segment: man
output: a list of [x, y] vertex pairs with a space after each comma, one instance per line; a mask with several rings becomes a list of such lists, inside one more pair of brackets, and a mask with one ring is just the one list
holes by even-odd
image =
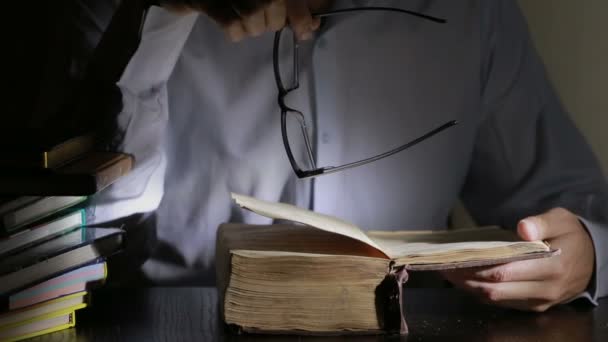
[[[265, 219], [245, 214], [233, 207], [228, 195], [232, 191], [272, 201], [289, 202], [344, 218], [361, 226], [376, 229], [430, 228], [445, 227], [449, 211], [460, 196], [478, 224], [495, 224], [515, 229], [524, 240], [545, 240], [563, 252], [558, 257], [442, 274], [450, 281], [493, 304], [538, 312], [583, 296], [592, 302], [608, 293], [606, 266], [608, 188], [591, 151], [565, 113], [545, 76], [542, 64], [533, 50], [524, 20], [514, 0], [486, 1], [374, 1], [373, 5], [412, 9], [449, 20], [441, 25], [386, 13], [363, 14], [324, 23], [309, 14], [326, 7], [343, 8], [370, 5], [370, 1], [166, 1], [149, 9], [140, 44], [118, 82], [123, 101], [123, 111], [118, 115], [119, 149], [135, 155], [138, 164], [133, 173], [96, 197], [97, 222], [116, 220], [135, 213], [157, 212], [156, 230], [163, 249], [142, 267], [148, 277], [160, 283], [212, 281], [215, 234], [218, 224], [229, 221], [268, 223]], [[297, 180], [289, 165], [282, 142], [272, 65], [272, 33], [289, 23], [300, 40], [312, 40], [314, 47], [303, 52], [300, 88], [289, 104], [315, 119], [318, 164], [346, 162], [381, 151], [418, 136], [447, 120], [458, 120], [461, 124], [407, 151], [368, 165], [312, 180]]]

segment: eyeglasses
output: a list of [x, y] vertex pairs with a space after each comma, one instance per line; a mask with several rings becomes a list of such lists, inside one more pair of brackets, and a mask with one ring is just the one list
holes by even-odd
[[[457, 124], [455, 120], [449, 121], [413, 140], [383, 153], [357, 161], [338, 166], [317, 167], [310, 136], [305, 117], [302, 112], [288, 106], [285, 102], [286, 96], [299, 88], [299, 45], [294, 32], [293, 39], [293, 56], [291, 70], [292, 74], [289, 79], [281, 73], [280, 62], [281, 38], [285, 29], [280, 29], [275, 35], [273, 53], [274, 74], [278, 90], [278, 103], [281, 110], [281, 121], [282, 139], [290, 164], [298, 178], [310, 178], [337, 172], [371, 163], [398, 153], [407, 149]], [[445, 23], [446, 20], [420, 13], [403, 9], [383, 7], [364, 7], [328, 11], [314, 14], [314, 16], [322, 18], [343, 15], [355, 12], [395, 12], [413, 16], [437, 23]], [[303, 161], [308, 165], [305, 169], [296, 160], [294, 152], [304, 149]], [[295, 129], [288, 130], [288, 122], [295, 124]]]

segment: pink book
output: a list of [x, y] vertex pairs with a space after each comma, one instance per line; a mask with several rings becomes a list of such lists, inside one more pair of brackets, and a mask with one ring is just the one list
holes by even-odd
[[13, 294], [8, 297], [8, 303], [4, 309], [12, 310], [28, 306], [67, 295], [91, 289], [91, 285], [102, 283], [107, 278], [107, 270], [105, 261], [98, 263], [87, 265], [48, 280]]

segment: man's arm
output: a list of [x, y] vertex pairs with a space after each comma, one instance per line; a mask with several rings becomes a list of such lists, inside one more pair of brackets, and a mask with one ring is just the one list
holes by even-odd
[[547, 78], [542, 64], [534, 49], [528, 33], [526, 23], [515, 1], [511, 0], [481, 2], [482, 9], [482, 108], [485, 115], [479, 125], [477, 141], [468, 178], [462, 193], [464, 203], [479, 224], [500, 224], [506, 227], [516, 227], [523, 239], [547, 239], [556, 248], [562, 248], [562, 255], [545, 260], [528, 261], [466, 272], [447, 272], [445, 276], [457, 285], [480, 295], [483, 299], [500, 305], [529, 310], [543, 311], [552, 305], [573, 299], [582, 293], [594, 302], [597, 298], [608, 294], [607, 272], [608, 224], [608, 187], [592, 151], [565, 112]]
[[[168, 116], [166, 84], [199, 13], [211, 17], [221, 26], [226, 28], [241, 25], [243, 30], [241, 38], [247, 35], [255, 36], [267, 30], [279, 30], [289, 21], [290, 25], [297, 27], [306, 26], [299, 31], [304, 35], [309, 30], [318, 29], [318, 20], [313, 20], [308, 7], [301, 1], [266, 0], [217, 2], [202, 0], [193, 1], [177, 0], [163, 0], [158, 2], [163, 8], [154, 5], [149, 8], [141, 36], [133, 36], [140, 28], [142, 9], [150, 6], [151, 0], [134, 0], [122, 2], [94, 55], [88, 70], [93, 72], [94, 85], [108, 83], [116, 93], [115, 78], [122, 98], [122, 108], [117, 116], [111, 116], [115, 111], [110, 108], [109, 129], [104, 130], [113, 135], [108, 138], [112, 149], [135, 155], [135, 167], [133, 171], [94, 198], [96, 220], [100, 222], [112, 220], [132, 214], [152, 211], [156, 209], [162, 199], [166, 159], [164, 154], [163, 139], [167, 124]], [[214, 14], [223, 13], [227, 10], [235, 17], [223, 17]], [[189, 4], [184, 11], [177, 11], [181, 4]], [[205, 4], [214, 4], [211, 8]], [[94, 11], [82, 11], [86, 14]]]
[[[100, 223], [125, 217], [135, 213], [143, 213], [155, 210], [162, 200], [166, 159], [163, 143], [168, 121], [168, 106], [166, 85], [196, 18], [196, 14], [182, 15], [174, 14], [153, 5], [148, 12], [141, 33], [141, 41], [127, 42], [136, 46], [120, 46], [126, 39], [105, 35], [104, 39], [109, 37], [107, 53], [101, 53], [101, 59], [96, 61], [101, 67], [97, 71], [117, 62], [114, 60], [104, 60], [104, 56], [112, 58], [112, 50], [118, 49], [118, 55], [133, 48], [134, 54], [126, 59], [127, 65], [111, 67], [111, 71], [100, 73], [99, 78], [112, 77], [118, 78], [118, 83], [109, 85], [119, 90], [123, 106], [118, 113], [108, 113], [111, 129], [106, 139], [111, 149], [131, 154], [135, 157], [135, 167], [129, 174], [98, 194], [93, 199], [96, 223]], [[133, 28], [133, 21], [141, 18], [127, 15], [118, 24], [116, 32], [121, 32], [121, 26]], [[127, 8], [127, 12], [142, 15], [143, 11]], [[110, 76], [117, 68], [121, 72], [117, 75]], [[128, 6], [134, 6], [131, 1]]]

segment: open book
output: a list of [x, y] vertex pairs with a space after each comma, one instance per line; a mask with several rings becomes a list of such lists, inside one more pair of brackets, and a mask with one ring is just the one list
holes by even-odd
[[270, 218], [295, 222], [291, 224], [263, 226], [236, 224], [222, 224], [218, 230], [217, 255], [218, 288], [222, 299], [222, 312], [226, 323], [248, 332], [297, 333], [313, 334], [407, 332], [403, 316], [401, 290], [409, 271], [420, 271], [481, 266], [535, 258], [549, 257], [560, 253], [541, 241], [527, 242], [521, 240], [512, 232], [495, 227], [450, 231], [363, 231], [354, 225], [339, 219], [286, 204], [268, 202], [233, 193], [233, 198], [239, 206]]

